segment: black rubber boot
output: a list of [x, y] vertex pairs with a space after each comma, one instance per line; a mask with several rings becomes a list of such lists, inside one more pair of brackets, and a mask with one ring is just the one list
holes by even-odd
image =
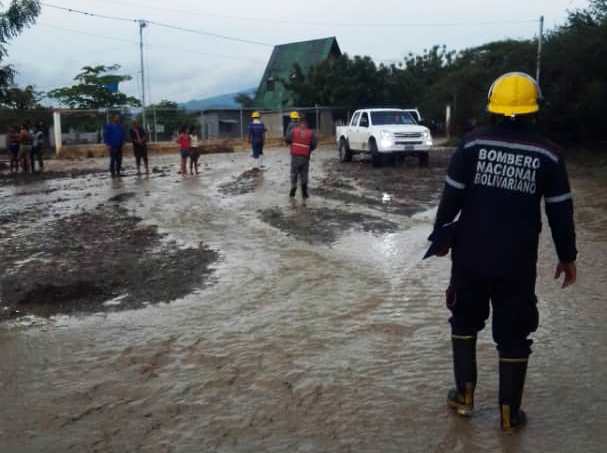
[[525, 412], [521, 409], [521, 405], [525, 381], [528, 362], [528, 358], [513, 359], [515, 358], [500, 358], [499, 369], [499, 397], [501, 428], [505, 433], [511, 433], [527, 424], [527, 418]]
[[290, 198], [295, 198], [297, 189], [298, 188], [295, 187], [291, 188], [291, 189], [289, 194]]
[[452, 335], [453, 359], [456, 388], [449, 391], [447, 400], [449, 407], [455, 410], [459, 415], [467, 417], [472, 416], [474, 405], [474, 393], [477, 381], [476, 348], [476, 336], [462, 336]]
[[304, 200], [308, 199], [309, 197], [308, 189], [308, 185], [306, 184], [302, 184], [302, 196]]

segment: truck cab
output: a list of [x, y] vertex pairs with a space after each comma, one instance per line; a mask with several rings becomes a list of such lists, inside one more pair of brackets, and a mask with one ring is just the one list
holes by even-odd
[[349, 125], [338, 127], [336, 134], [340, 160], [345, 161], [350, 161], [355, 153], [370, 153], [374, 166], [379, 166], [383, 157], [389, 155], [410, 155], [418, 157], [422, 165], [428, 164], [428, 152], [431, 148], [433, 143], [431, 134], [428, 128], [418, 124], [414, 115], [421, 119], [419, 112], [415, 109], [363, 109], [355, 112], [352, 117]]

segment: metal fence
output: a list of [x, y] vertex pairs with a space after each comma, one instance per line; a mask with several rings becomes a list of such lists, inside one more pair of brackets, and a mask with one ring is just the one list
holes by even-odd
[[[145, 114], [139, 109], [72, 110], [68, 109], [48, 110], [39, 113], [49, 130], [48, 142], [53, 148], [57, 145], [55, 137], [60, 133], [62, 146], [103, 144], [103, 133], [105, 125], [117, 114], [126, 133], [136, 119], [148, 131], [150, 142], [166, 142], [175, 141], [182, 128], [204, 140], [246, 140], [252, 113], [257, 110], [250, 108], [218, 108], [199, 111], [187, 111], [183, 109], [157, 109], [152, 107], [145, 110]], [[347, 123], [352, 110], [346, 108], [305, 107], [280, 111], [260, 111], [270, 139], [283, 137], [290, 121], [290, 112], [295, 110], [307, 119], [308, 124], [322, 136], [334, 136], [336, 125]], [[27, 121], [31, 116], [30, 112], [11, 112], [16, 117], [12, 122]]]
[[[33, 125], [42, 122], [48, 132], [47, 143], [54, 149], [57, 145], [55, 136], [61, 135], [61, 146], [80, 145], [90, 145], [103, 143], [103, 133], [105, 125], [117, 114], [126, 133], [136, 119], [148, 131], [150, 142], [168, 142], [175, 141], [181, 129], [185, 128], [203, 140], [213, 141], [230, 140], [246, 140], [249, 126], [254, 108], [211, 108], [200, 111], [187, 111], [183, 109], [162, 109], [151, 107], [146, 109], [144, 115], [141, 109], [124, 109], [77, 110], [63, 109], [58, 110], [12, 111], [0, 111], [0, 149], [6, 149], [6, 134], [9, 128], [21, 125], [25, 123]], [[321, 137], [334, 137], [336, 127], [348, 123], [356, 108], [315, 106], [311, 107], [286, 108], [279, 111], [260, 110], [262, 120], [266, 126], [268, 138], [284, 138], [290, 119], [290, 112], [295, 111], [305, 117], [309, 125]]]
[[[336, 125], [347, 123], [350, 116], [351, 110], [346, 108], [336, 107], [302, 107], [276, 111], [259, 110], [269, 138], [279, 138], [285, 135], [290, 119], [290, 113], [295, 110], [306, 119], [309, 126], [321, 136], [334, 136]], [[208, 109], [200, 112], [200, 120], [201, 138], [209, 140], [218, 139], [246, 139], [249, 125], [252, 121], [251, 114], [256, 110], [252, 108], [245, 109]]]

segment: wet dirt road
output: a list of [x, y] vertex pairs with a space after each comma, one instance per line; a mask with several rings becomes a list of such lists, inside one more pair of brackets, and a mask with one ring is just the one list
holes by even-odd
[[[462, 452], [513, 451], [600, 452], [607, 442], [607, 332], [607, 273], [607, 220], [606, 171], [589, 166], [573, 168], [572, 178], [576, 196], [580, 259], [580, 284], [573, 290], [561, 291], [551, 279], [555, 257], [546, 231], [543, 236], [538, 292], [542, 320], [531, 361], [525, 402], [531, 424], [517, 437], [498, 433], [496, 356], [489, 330], [480, 337], [478, 411], [470, 421], [457, 419], [445, 408], [444, 399], [451, 382], [450, 341], [443, 295], [450, 267], [445, 259], [421, 262], [447, 158], [435, 158], [430, 170], [408, 166], [375, 170], [368, 163], [336, 164], [333, 150], [319, 151], [313, 162], [312, 198], [306, 208], [288, 201], [288, 157], [283, 149], [269, 151], [266, 172], [246, 172], [251, 166], [243, 154], [205, 156], [202, 175], [181, 180], [171, 157], [156, 158], [157, 171], [147, 179], [131, 176], [113, 181], [102, 174], [81, 174], [16, 186], [0, 180], [0, 269], [2, 273], [0, 309], [7, 307], [0, 330], [0, 451], [5, 452], [325, 452]], [[60, 294], [70, 302], [59, 306], [47, 301]], [[103, 272], [93, 272], [97, 258]]]

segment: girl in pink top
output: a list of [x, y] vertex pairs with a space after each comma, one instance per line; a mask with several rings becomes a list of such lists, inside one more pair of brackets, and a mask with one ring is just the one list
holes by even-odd
[[180, 146], [181, 164], [181, 174], [185, 176], [189, 173], [187, 173], [187, 161], [190, 154], [191, 144], [191, 139], [185, 127], [181, 127], [177, 142]]

